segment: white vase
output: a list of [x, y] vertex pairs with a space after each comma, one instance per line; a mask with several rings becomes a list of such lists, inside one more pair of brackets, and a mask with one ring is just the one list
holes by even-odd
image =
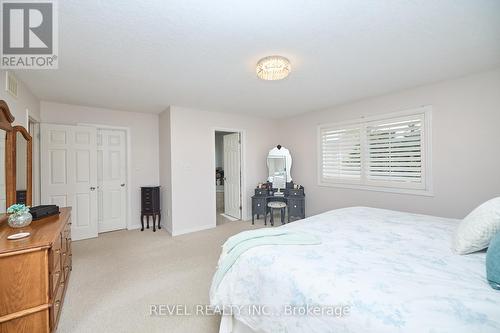
[[28, 226], [32, 221], [32, 216], [29, 212], [25, 212], [20, 214], [14, 213], [9, 216], [8, 221], [8, 225], [11, 227], [16, 228], [20, 228]]

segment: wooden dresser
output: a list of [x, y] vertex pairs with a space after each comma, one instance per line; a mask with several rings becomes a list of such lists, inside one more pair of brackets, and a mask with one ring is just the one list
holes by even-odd
[[[41, 332], [52, 332], [56, 329], [72, 267], [71, 234], [71, 208], [61, 208], [61, 214], [32, 222], [28, 227], [19, 229], [10, 228], [6, 222], [5, 215], [1, 216], [0, 235], [0, 333], [13, 332], [19, 333], [24, 332], [34, 333]], [[6, 237], [21, 230], [32, 233], [28, 238], [17, 240], [8, 240]]]

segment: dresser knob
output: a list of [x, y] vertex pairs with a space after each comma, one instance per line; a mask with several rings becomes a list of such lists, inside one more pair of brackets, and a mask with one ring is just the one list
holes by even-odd
[[56, 306], [54, 307], [59, 307], [60, 305], [60, 300], [56, 301], [54, 305]]
[[294, 208], [297, 208], [297, 205], [294, 205]]
[[260, 207], [262, 205], [259, 204], [256, 206]]

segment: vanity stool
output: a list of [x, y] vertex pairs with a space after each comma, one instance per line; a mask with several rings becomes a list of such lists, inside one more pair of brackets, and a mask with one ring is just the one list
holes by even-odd
[[158, 229], [161, 229], [160, 221], [161, 221], [160, 196], [160, 186], [151, 186], [147, 187], [141, 187], [141, 231], [144, 231], [144, 216], [147, 220], [147, 227], [149, 230], [149, 216], [152, 216], [153, 220], [153, 232], [157, 231], [156, 230], [156, 216], [158, 216]]
[[281, 223], [284, 224], [285, 212], [287, 205], [285, 202], [279, 201], [270, 201], [272, 202], [268, 202], [267, 206], [270, 213], [270, 220], [271, 226], [274, 226], [274, 219], [273, 217], [274, 213], [273, 209], [279, 209], [280, 213]]

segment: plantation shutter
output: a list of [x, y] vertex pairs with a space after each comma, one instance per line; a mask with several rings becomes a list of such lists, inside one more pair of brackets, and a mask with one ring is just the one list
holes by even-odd
[[322, 181], [345, 180], [351, 182], [359, 182], [361, 178], [361, 125], [349, 128], [340, 128], [325, 127], [320, 129], [320, 176]]
[[423, 180], [423, 159], [424, 155], [423, 146], [423, 136], [424, 114], [418, 114], [413, 116], [396, 118], [380, 121], [366, 123], [366, 163], [365, 170], [367, 182], [390, 182], [392, 187], [399, 183], [416, 187], [420, 184], [424, 185]]

